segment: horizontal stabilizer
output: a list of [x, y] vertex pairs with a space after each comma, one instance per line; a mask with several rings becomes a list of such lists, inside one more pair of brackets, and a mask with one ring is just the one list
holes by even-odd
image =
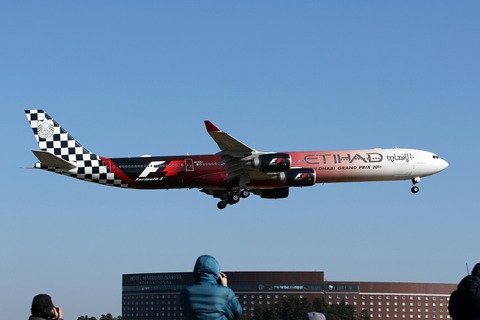
[[36, 150], [32, 150], [35, 156], [39, 159], [42, 164], [48, 167], [65, 168], [72, 168], [76, 166], [73, 164], [59, 157], [55, 156], [55, 155], [45, 151]]

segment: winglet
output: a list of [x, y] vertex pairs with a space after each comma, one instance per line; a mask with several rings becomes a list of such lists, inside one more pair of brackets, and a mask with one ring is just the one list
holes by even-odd
[[232, 154], [240, 153], [244, 153], [249, 154], [256, 151], [255, 149], [251, 148], [217, 128], [215, 125], [208, 120], [204, 120], [205, 124], [207, 130], [209, 134], [214, 140], [217, 144], [222, 152], [227, 153], [234, 153]]
[[217, 132], [221, 131], [212, 123], [208, 120], [205, 120], [205, 125], [208, 132], [213, 132], [211, 131]]

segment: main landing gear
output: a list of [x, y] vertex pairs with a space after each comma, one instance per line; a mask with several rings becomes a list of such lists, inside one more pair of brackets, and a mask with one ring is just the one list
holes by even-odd
[[222, 209], [226, 208], [227, 205], [231, 205], [235, 204], [239, 202], [241, 198], [246, 198], [250, 195], [250, 191], [246, 189], [242, 189], [240, 192], [236, 191], [232, 191], [230, 192], [226, 191], [220, 195], [220, 197], [221, 201], [217, 203], [217, 207], [218, 209]]
[[420, 177], [416, 177], [412, 179], [412, 183], [413, 185], [411, 189], [411, 192], [415, 194], [419, 192], [419, 187], [415, 185], [420, 182]]

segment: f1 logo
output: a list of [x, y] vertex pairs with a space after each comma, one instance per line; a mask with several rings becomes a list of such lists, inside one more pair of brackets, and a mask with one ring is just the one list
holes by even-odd
[[294, 180], [303, 180], [308, 178], [308, 174], [306, 173], [301, 173], [303, 172], [299, 173], [295, 176]]
[[282, 163], [284, 159], [282, 158], [272, 158], [272, 159], [269, 164], [270, 165], [277, 165]]
[[150, 173], [157, 172], [161, 164], [165, 163], [165, 161], [151, 161], [138, 177], [139, 178], [143, 178], [147, 177]]

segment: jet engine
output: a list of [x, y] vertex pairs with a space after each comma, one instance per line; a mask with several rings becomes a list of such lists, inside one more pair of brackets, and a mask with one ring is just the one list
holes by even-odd
[[311, 186], [315, 184], [316, 176], [314, 169], [310, 168], [293, 168], [288, 171], [278, 174], [278, 179], [283, 182], [288, 186], [296, 187]]
[[289, 154], [281, 153], [274, 153], [272, 154], [264, 154], [257, 157], [252, 160], [251, 166], [258, 169], [263, 172], [270, 173], [281, 172], [285, 172], [289, 170], [291, 165], [291, 158]]
[[269, 199], [277, 199], [284, 198], [288, 197], [289, 192], [289, 188], [285, 188], [265, 189], [253, 190], [254, 193], [258, 195], [262, 198]]

